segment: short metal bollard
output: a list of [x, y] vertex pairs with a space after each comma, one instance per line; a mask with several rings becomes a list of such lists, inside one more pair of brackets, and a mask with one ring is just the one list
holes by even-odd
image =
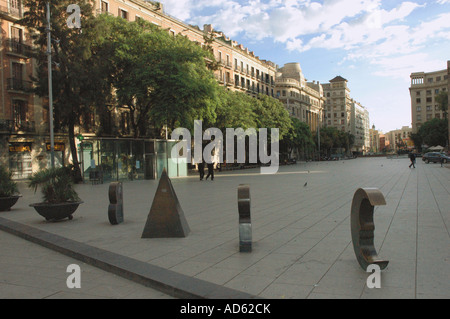
[[378, 189], [370, 188], [358, 189], [355, 194], [353, 200], [351, 212], [351, 231], [354, 250], [357, 259], [364, 272], [368, 269], [369, 265], [376, 264], [382, 269], [386, 268], [389, 262], [385, 260], [380, 259], [374, 246], [374, 232], [375, 228], [373, 216], [375, 206], [387, 205], [385, 199], [382, 193]]
[[251, 212], [250, 187], [247, 185], [240, 185], [238, 189], [238, 199], [239, 221], [239, 240], [240, 252], [252, 252], [252, 235]]
[[114, 182], [110, 184], [109, 191], [109, 196], [110, 204], [108, 210], [108, 214], [109, 220], [112, 225], [118, 225], [124, 221], [123, 210], [123, 188], [121, 182]]

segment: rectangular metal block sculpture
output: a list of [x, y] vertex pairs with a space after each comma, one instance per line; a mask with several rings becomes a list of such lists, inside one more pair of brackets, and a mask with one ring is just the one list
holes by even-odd
[[182, 209], [170, 180], [165, 169], [164, 169], [149, 213], [145, 227], [142, 234], [142, 238], [181, 238], [185, 237], [189, 234], [190, 230]]
[[248, 185], [240, 185], [238, 189], [238, 199], [239, 221], [239, 242], [240, 252], [252, 252], [252, 233], [251, 214], [251, 210], [250, 189]]
[[110, 184], [109, 191], [109, 196], [110, 204], [108, 208], [108, 216], [109, 220], [112, 225], [117, 225], [123, 223], [124, 219], [123, 212], [123, 188], [121, 182], [114, 182]]

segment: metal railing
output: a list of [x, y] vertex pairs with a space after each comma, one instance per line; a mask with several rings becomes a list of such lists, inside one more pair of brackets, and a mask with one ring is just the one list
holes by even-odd
[[24, 44], [16, 40], [12, 39], [7, 39], [5, 42], [6, 49], [8, 53], [18, 54], [23, 56], [30, 57], [32, 53], [32, 47], [29, 45]]
[[32, 82], [28, 81], [25, 81], [21, 79], [13, 78], [8, 78], [7, 81], [7, 90], [12, 91], [16, 91], [24, 93], [31, 93], [32, 91]]
[[36, 126], [34, 121], [29, 121], [17, 122], [12, 120], [8, 120], [0, 119], [0, 133], [17, 133], [21, 132], [28, 133], [34, 133], [36, 129]]

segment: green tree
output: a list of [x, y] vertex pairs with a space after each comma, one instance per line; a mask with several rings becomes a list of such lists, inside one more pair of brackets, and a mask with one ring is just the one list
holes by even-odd
[[292, 126], [289, 130], [282, 142], [282, 146], [286, 151], [289, 155], [293, 151], [298, 151], [296, 153], [309, 151], [313, 150], [315, 146], [314, 139], [309, 126], [306, 123], [302, 122], [296, 118], [291, 118]]
[[149, 123], [153, 125], [157, 138], [165, 125], [170, 129], [180, 126], [191, 128], [196, 117], [203, 117], [210, 120], [214, 118], [215, 101], [218, 93], [218, 85], [206, 64], [207, 58], [211, 59], [211, 53], [180, 35], [172, 36], [166, 31], [144, 20], [129, 22], [123, 19], [103, 15], [102, 18], [109, 27], [105, 39], [105, 52], [111, 52], [109, 59], [112, 84], [116, 94], [119, 105], [129, 111], [134, 137], [149, 136]]
[[279, 137], [281, 141], [292, 127], [292, 122], [288, 112], [282, 103], [278, 100], [266, 95], [260, 94], [257, 99], [253, 99], [254, 103], [254, 112], [256, 115], [256, 123], [258, 128], [266, 128], [268, 129], [275, 128], [279, 129]]
[[[101, 26], [93, 14], [93, 7], [90, 0], [78, 0], [77, 4], [81, 10], [81, 30], [76, 28], [71, 29], [67, 25], [67, 19], [69, 15], [66, 11], [68, 6], [74, 2], [70, 0], [61, 0], [57, 1], [50, 1], [52, 46], [51, 48], [54, 62], [52, 88], [53, 88], [55, 128], [68, 129], [70, 148], [77, 182], [81, 180], [81, 175], [75, 142], [75, 126], [88, 121], [88, 117], [93, 113], [93, 106], [103, 104], [111, 92], [104, 91], [107, 87], [107, 81], [101, 69], [102, 64], [93, 53], [98, 43]], [[34, 79], [36, 86], [36, 93], [43, 97], [48, 96], [47, 32], [46, 6], [47, 0], [24, 0], [25, 9], [24, 17], [19, 23], [27, 27], [35, 44], [39, 50], [36, 52], [37, 70], [38, 76]]]
[[439, 145], [443, 146], [447, 145], [448, 133], [448, 119], [437, 119], [435, 118], [423, 124], [420, 128], [417, 133], [422, 139], [423, 143], [429, 146], [435, 146]]
[[436, 102], [440, 104], [439, 105], [440, 110], [444, 112], [444, 118], [447, 118], [448, 114], [448, 108], [449, 104], [448, 97], [448, 92], [446, 91], [440, 91], [440, 92], [435, 98]]

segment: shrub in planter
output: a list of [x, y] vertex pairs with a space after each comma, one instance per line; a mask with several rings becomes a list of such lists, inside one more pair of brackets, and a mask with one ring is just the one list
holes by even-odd
[[0, 164], [0, 212], [9, 211], [17, 202], [21, 196], [19, 194], [19, 190], [17, 186], [17, 183], [12, 180], [12, 174], [7, 168]]
[[18, 188], [17, 183], [12, 180], [12, 174], [7, 168], [0, 164], [0, 211], [9, 211], [13, 205], [15, 205], [21, 196], [18, 192]]
[[73, 181], [70, 172], [67, 168], [57, 168], [55, 169], [46, 169], [39, 172], [30, 177], [28, 186], [36, 191], [38, 187], [41, 187], [44, 202], [30, 205], [30, 206], [35, 208], [37, 212], [47, 220], [60, 220], [66, 218], [72, 219], [72, 215], [82, 202], [73, 187]]

